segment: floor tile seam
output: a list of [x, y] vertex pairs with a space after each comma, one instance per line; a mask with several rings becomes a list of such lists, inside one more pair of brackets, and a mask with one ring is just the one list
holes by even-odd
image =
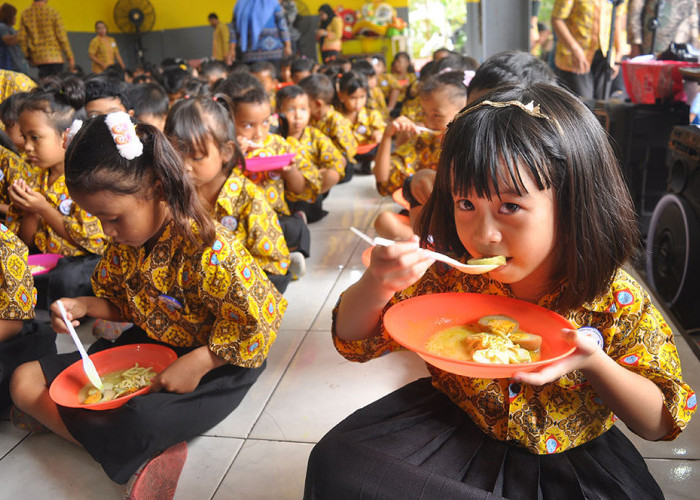
[[[236, 452], [232, 457], [229, 463], [221, 477], [212, 494], [209, 498], [212, 500], [214, 499], [222, 485], [226, 477], [231, 470], [236, 459], [240, 454], [244, 446], [247, 439], [243, 439], [243, 442]], [[241, 439], [240, 437], [235, 439]]]
[[6, 453], [1, 456], [0, 457], [0, 463], [6, 458], [25, 441], [32, 433], [26, 433], [26, 435], [24, 436], [12, 446], [11, 447]]

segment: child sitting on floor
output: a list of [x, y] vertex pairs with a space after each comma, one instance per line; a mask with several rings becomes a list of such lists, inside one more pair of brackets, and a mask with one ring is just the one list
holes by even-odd
[[186, 168], [198, 192], [215, 219], [234, 233], [281, 293], [285, 291], [291, 277], [288, 272], [289, 262], [289, 252], [276, 214], [267, 201], [264, 191], [244, 176], [239, 175], [233, 168], [244, 159], [236, 143], [236, 131], [230, 108], [232, 102], [222, 94], [212, 99], [206, 98], [185, 99], [177, 102], [170, 111], [165, 126], [165, 134], [178, 151], [183, 155]]
[[[419, 238], [373, 249], [370, 266], [358, 282], [343, 293], [334, 312], [332, 337], [338, 351], [349, 360], [364, 362], [402, 348], [387, 333], [382, 319], [387, 308], [408, 298], [446, 292], [469, 292], [504, 296], [534, 303], [563, 315], [579, 330], [565, 329], [560, 333], [575, 349], [571, 355], [533, 371], [516, 371], [510, 379], [459, 376], [429, 365], [431, 378], [419, 380], [352, 414], [328, 433], [312, 450], [307, 471], [305, 498], [352, 498], [362, 496], [408, 498], [419, 492], [424, 498], [545, 498], [664, 498], [640, 453], [614, 423], [620, 418], [632, 432], [647, 440], [672, 440], [686, 427], [697, 406], [695, 392], [683, 381], [673, 333], [642, 286], [622, 269], [637, 243], [634, 207], [606, 134], [593, 114], [573, 95], [550, 84], [501, 87], [460, 111], [445, 134], [435, 187], [422, 215]], [[471, 275], [433, 261], [418, 244], [450, 253], [463, 262], [472, 257], [505, 255], [507, 263], [484, 275]]]
[[[44, 426], [64, 438], [85, 448], [114, 482], [127, 485], [127, 496], [133, 499], [172, 498], [187, 454], [186, 441], [210, 429], [236, 408], [264, 368], [266, 356], [276, 336], [287, 304], [232, 232], [213, 221], [201, 203], [179, 157], [162, 133], [147, 124], [134, 125], [127, 113], [116, 113], [89, 120], [75, 137], [66, 152], [66, 181], [72, 197], [85, 209], [98, 216], [111, 240], [93, 277], [94, 297], [61, 298], [69, 319], [76, 327], [85, 316], [116, 321], [132, 321], [135, 326], [121, 335], [114, 344], [101, 338], [88, 349], [91, 354], [116, 345], [147, 343], [170, 347], [179, 357], [153, 379], [150, 391], [113, 410], [99, 412], [55, 405], [49, 394], [49, 384], [67, 367], [80, 358], [78, 352], [47, 357], [19, 366], [11, 380], [11, 396], [25, 425]], [[56, 303], [52, 304], [52, 325], [59, 334], [68, 332]]]

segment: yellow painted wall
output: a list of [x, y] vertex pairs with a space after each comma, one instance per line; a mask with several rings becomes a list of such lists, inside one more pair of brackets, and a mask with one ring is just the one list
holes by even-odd
[[[220, 19], [228, 21], [236, 1], [228, 0], [208, 0], [204, 2], [193, 2], [193, 0], [149, 0], [156, 12], [156, 22], [153, 30], [163, 30], [207, 25], [207, 17], [210, 12], [216, 12]], [[113, 10], [116, 0], [49, 0], [49, 4], [60, 12], [67, 31], [80, 32], [94, 32], [94, 23], [98, 20], [105, 21], [110, 31], [118, 32], [113, 19]], [[358, 10], [366, 3], [361, 0], [344, 0], [340, 1], [318, 0], [299, 0], [307, 6], [311, 14], [316, 14], [320, 5], [328, 3], [333, 6], [340, 5]], [[33, 0], [8, 0], [20, 12], [31, 4]], [[408, 7], [408, 0], [385, 0], [394, 7]]]

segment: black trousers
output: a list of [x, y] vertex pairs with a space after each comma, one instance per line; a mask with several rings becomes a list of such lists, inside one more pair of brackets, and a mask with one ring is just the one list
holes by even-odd
[[[605, 78], [606, 72], [610, 71], [605, 57], [599, 49], [595, 54], [589, 72], [585, 74], [578, 74], [571, 72], [559, 70], [559, 78], [566, 88], [583, 99], [602, 99], [606, 98], [604, 90]], [[620, 71], [611, 83], [611, 93], [620, 90], [624, 90], [624, 82]]]

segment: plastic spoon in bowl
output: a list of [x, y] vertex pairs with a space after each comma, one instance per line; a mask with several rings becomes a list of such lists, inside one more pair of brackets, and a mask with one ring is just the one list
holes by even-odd
[[[424, 254], [436, 260], [447, 264], [466, 274], [482, 274], [493, 270], [501, 266], [499, 265], [479, 265], [465, 264], [440, 253], [426, 249], [420, 249]], [[371, 245], [386, 246], [390, 246], [396, 243], [395, 241], [379, 237], [372, 238], [362, 232], [354, 227], [350, 227], [352, 232]]]
[[71, 321], [67, 318], [67, 314], [63, 304], [59, 299], [57, 303], [63, 319], [74, 342], [75, 343], [82, 358], [83, 368], [89, 380], [97, 389], [101, 391], [103, 387], [102, 382], [94, 364], [86, 352], [73, 326]]

